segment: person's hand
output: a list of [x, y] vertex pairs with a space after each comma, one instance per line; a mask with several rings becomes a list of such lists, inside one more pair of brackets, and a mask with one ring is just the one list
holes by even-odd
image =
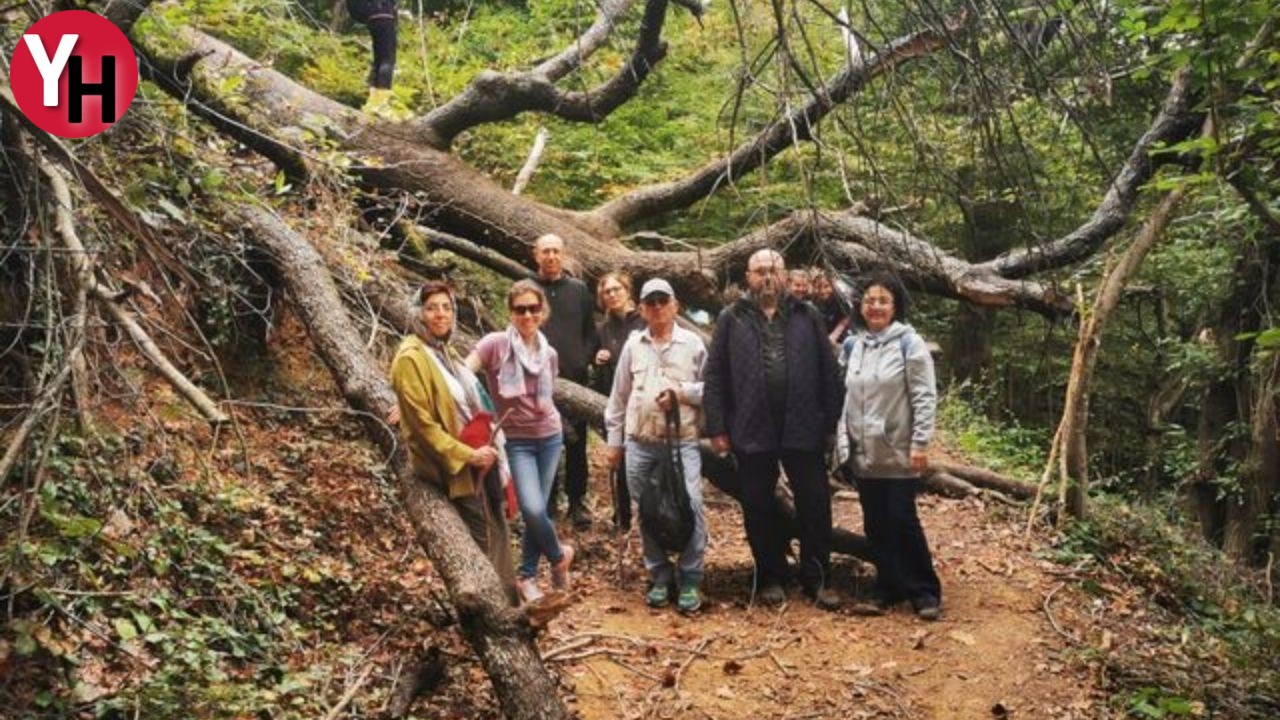
[[909, 460], [911, 469], [917, 472], [924, 472], [928, 467], [928, 456], [926, 451], [922, 449], [911, 449]]
[[493, 447], [487, 445], [482, 447], [473, 449], [471, 456], [467, 459], [467, 464], [475, 468], [486, 470], [496, 462], [498, 458], [497, 450]]
[[711, 437], [711, 441], [712, 447], [716, 454], [721, 455], [727, 454], [730, 450], [730, 440], [728, 434], [722, 434]]
[[669, 389], [659, 393], [657, 400], [657, 405], [665, 412], [670, 411], [678, 402], [675, 389]]
[[607, 454], [607, 462], [610, 469], [616, 469], [621, 466], [624, 455], [624, 449], [621, 447], [609, 447]]
[[595, 356], [595, 363], [598, 365], [605, 365], [611, 360], [611, 354], [609, 350], [605, 349], [599, 349]]
[[386, 417], [386, 423], [394, 427], [399, 425], [400, 420], [400, 411], [398, 405], [396, 405], [389, 411]]

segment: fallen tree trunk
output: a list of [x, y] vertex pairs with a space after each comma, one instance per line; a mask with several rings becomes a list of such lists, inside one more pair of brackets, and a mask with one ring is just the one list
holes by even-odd
[[368, 435], [392, 456], [391, 464], [399, 483], [400, 494], [420, 543], [449, 590], [464, 635], [477, 654], [490, 679], [505, 717], [520, 720], [567, 719], [571, 716], [558, 696], [556, 682], [541, 660], [526, 615], [510, 605], [494, 568], [475, 542], [447, 498], [435, 487], [419, 482], [410, 471], [404, 453], [397, 448], [396, 434], [380, 421], [392, 409], [395, 399], [384, 368], [369, 354], [348, 316], [323, 259], [307, 241], [292, 231], [272, 214], [258, 208], [243, 208], [238, 215], [257, 241], [268, 251], [315, 346], [350, 406], [368, 413]]
[[1036, 486], [995, 472], [987, 469], [950, 462], [930, 460], [931, 468], [963, 480], [977, 487], [996, 491], [1013, 498], [1024, 500], [1034, 497], [1036, 490]]

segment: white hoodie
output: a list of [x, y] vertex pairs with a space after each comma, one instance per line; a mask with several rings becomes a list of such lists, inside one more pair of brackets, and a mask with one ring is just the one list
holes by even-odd
[[852, 339], [852, 350], [848, 358], [845, 377], [846, 397], [837, 430], [837, 458], [841, 464], [851, 461], [856, 476], [866, 478], [904, 478], [918, 476], [910, 467], [910, 451], [925, 449], [933, 436], [937, 398], [935, 377], [932, 359], [922, 338], [908, 325], [896, 321], [879, 333], [861, 332]]

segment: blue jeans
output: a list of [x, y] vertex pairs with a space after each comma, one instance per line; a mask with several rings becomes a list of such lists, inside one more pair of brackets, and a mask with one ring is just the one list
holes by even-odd
[[[702, 581], [705, 551], [709, 541], [701, 493], [701, 462], [697, 442], [684, 440], [678, 445], [685, 473], [685, 484], [689, 494], [695, 518], [694, 532], [679, 557], [680, 580], [682, 585], [698, 585]], [[628, 439], [625, 447], [627, 482], [632, 497], [639, 501], [643, 490], [657, 471], [659, 460], [667, 450], [666, 443], [645, 442]], [[645, 532], [642, 518], [641, 532], [645, 565], [654, 584], [672, 584], [674, 568], [662, 547]]]
[[522, 558], [518, 570], [519, 577], [527, 579], [537, 576], [540, 557], [545, 556], [551, 564], [559, 562], [563, 554], [554, 526], [546, 511], [563, 444], [562, 434], [539, 439], [507, 438], [506, 449], [525, 529], [522, 538]]

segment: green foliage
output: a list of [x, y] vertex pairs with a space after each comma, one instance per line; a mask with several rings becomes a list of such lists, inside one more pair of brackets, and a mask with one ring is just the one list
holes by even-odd
[[[1280, 661], [1280, 610], [1268, 604], [1258, 581], [1239, 571], [1229, 559], [1187, 530], [1170, 497], [1166, 511], [1156, 506], [1125, 503], [1104, 495], [1096, 495], [1092, 500], [1091, 516], [1085, 521], [1074, 521], [1068, 526], [1049, 557], [1067, 566], [1092, 564], [1111, 569], [1142, 588], [1153, 606], [1166, 613], [1151, 620], [1190, 651], [1213, 655], [1220, 653], [1228, 659], [1235, 682], [1267, 694], [1280, 690], [1280, 678], [1272, 671]], [[1207, 701], [1204, 684], [1200, 679], [1171, 675], [1165, 688], [1142, 686], [1129, 689], [1112, 700], [1140, 718], [1176, 716], [1196, 698]], [[1086, 581], [1086, 590], [1101, 591], [1093, 581]]]
[[1028, 478], [1038, 478], [1043, 466], [1050, 436], [1044, 429], [1025, 427], [1013, 421], [1002, 423], [991, 419], [993, 412], [987, 405], [992, 397], [977, 385], [963, 384], [951, 387], [939, 400], [938, 418], [943, 446], [961, 451], [983, 465], [999, 472], [1011, 473]]

